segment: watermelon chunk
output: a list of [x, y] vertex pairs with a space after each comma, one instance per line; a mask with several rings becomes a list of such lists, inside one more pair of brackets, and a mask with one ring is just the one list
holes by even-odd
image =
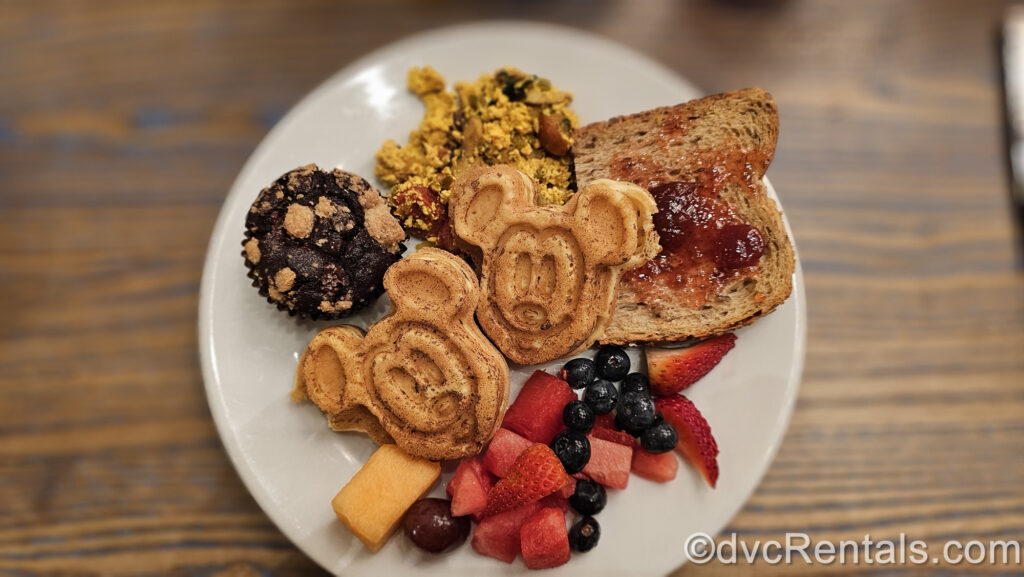
[[569, 402], [577, 399], [577, 395], [566, 382], [543, 371], [537, 370], [526, 382], [515, 400], [506, 412], [502, 426], [511, 430], [536, 443], [549, 444], [559, 432], [565, 428], [562, 416], [565, 405]]
[[608, 428], [601, 426], [596, 426], [591, 429], [589, 434], [594, 437], [613, 442], [630, 447], [634, 446], [635, 440], [633, 436], [626, 432], [612, 428]]
[[596, 482], [606, 487], [623, 489], [627, 487], [632, 461], [633, 448], [588, 435], [591, 448], [591, 454], [590, 459], [582, 472]]
[[524, 523], [543, 507], [537, 502], [532, 502], [518, 508], [488, 517], [482, 519], [476, 526], [471, 541], [471, 546], [477, 553], [495, 558], [511, 564], [521, 552], [521, 543], [520, 532]]
[[549, 507], [541, 509], [532, 515], [523, 525], [521, 529], [521, 549], [524, 561], [528, 569], [543, 569], [556, 567], [567, 563], [571, 557], [564, 514], [561, 509], [554, 507]]
[[635, 443], [633, 436], [619, 429], [616, 425], [613, 412], [595, 416], [595, 423], [589, 434], [599, 438], [632, 447]]
[[563, 513], [567, 513], [570, 506], [568, 501], [568, 497], [559, 492], [555, 492], [539, 500], [539, 504], [543, 507], [556, 507], [561, 509]]
[[451, 510], [453, 516], [460, 516], [476, 514], [482, 512], [487, 503], [487, 494], [493, 486], [494, 480], [489, 472], [485, 470], [480, 457], [472, 457], [461, 461], [446, 488], [447, 493], [451, 499]]
[[498, 477], [504, 478], [509, 468], [519, 455], [527, 448], [535, 443], [505, 428], [499, 428], [490, 443], [482, 461], [484, 469]]
[[678, 459], [672, 451], [656, 454], [649, 453], [641, 447], [636, 447], [633, 452], [631, 469], [633, 473], [643, 478], [656, 482], [668, 482], [676, 477], [679, 465]]
[[594, 428], [601, 427], [608, 429], [616, 430], [615, 421], [615, 412], [610, 412], [602, 415], [595, 415]]

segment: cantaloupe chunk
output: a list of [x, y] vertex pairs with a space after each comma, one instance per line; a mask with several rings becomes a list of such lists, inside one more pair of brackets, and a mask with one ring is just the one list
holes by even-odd
[[337, 516], [371, 551], [376, 552], [385, 544], [410, 506], [428, 490], [439, 477], [441, 467], [440, 463], [409, 455], [395, 445], [387, 444], [379, 447], [366, 463], [338, 493], [332, 500], [331, 504]]

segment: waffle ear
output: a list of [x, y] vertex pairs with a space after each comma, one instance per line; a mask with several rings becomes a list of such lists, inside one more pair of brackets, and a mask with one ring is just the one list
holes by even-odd
[[492, 167], [480, 167], [469, 169], [459, 177], [449, 202], [449, 210], [457, 237], [486, 251], [495, 248], [508, 223], [500, 216], [517, 211], [533, 205], [536, 194], [536, 185], [533, 180], [517, 170], [504, 166]]
[[597, 264], [616, 266], [638, 261], [636, 265], [654, 255], [646, 255], [646, 247], [650, 245], [648, 238], [653, 232], [652, 213], [657, 212], [657, 208], [648, 192], [633, 184], [605, 179], [601, 179], [591, 183], [578, 192], [574, 198], [573, 217], [573, 230], [590, 259]]
[[450, 322], [462, 318], [471, 318], [477, 303], [476, 275], [462, 260], [455, 261], [438, 249], [427, 248], [421, 250], [391, 266], [386, 272], [383, 283], [392, 301], [396, 315], [405, 320], [428, 319], [444, 322]]
[[356, 381], [361, 355], [363, 336], [359, 330], [350, 326], [337, 326], [321, 330], [308, 345], [301, 357], [297, 378], [297, 388], [304, 391], [305, 395], [327, 414], [337, 414], [352, 408], [361, 396], [355, 389], [359, 387]]

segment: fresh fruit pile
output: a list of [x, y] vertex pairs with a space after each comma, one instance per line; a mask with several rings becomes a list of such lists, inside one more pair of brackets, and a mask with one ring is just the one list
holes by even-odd
[[[471, 517], [476, 523], [470, 542], [476, 552], [510, 563], [521, 555], [528, 569], [554, 568], [569, 561], [572, 550], [583, 554], [598, 545], [602, 530], [595, 516], [605, 508], [608, 489], [626, 489], [631, 472], [656, 483], [675, 479], [679, 463], [672, 450], [684, 456], [714, 488], [718, 478], [717, 447], [708, 424], [692, 402], [679, 393], [708, 373], [734, 345], [735, 335], [725, 334], [682, 349], [647, 349], [647, 374], [631, 371], [631, 362], [624, 349], [613, 345], [600, 348], [594, 359], [576, 358], [566, 362], [558, 377], [536, 370], [507, 411], [503, 423], [484, 453], [461, 461], [446, 488], [449, 499], [421, 499], [405, 518], [404, 531], [417, 546], [432, 553], [449, 550], [467, 539]], [[565, 517], [572, 510], [576, 517], [567, 531]]]

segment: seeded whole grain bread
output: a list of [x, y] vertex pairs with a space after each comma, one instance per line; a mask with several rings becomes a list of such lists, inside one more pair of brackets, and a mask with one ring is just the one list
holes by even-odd
[[637, 289], [643, 279], [626, 276], [620, 282], [613, 316], [600, 342], [619, 344], [662, 342], [706, 337], [743, 326], [775, 309], [789, 297], [795, 265], [794, 252], [776, 203], [768, 197], [762, 178], [772, 159], [778, 136], [777, 106], [769, 93], [757, 87], [715, 95], [669, 107], [659, 108], [581, 127], [574, 134], [575, 171], [579, 188], [600, 177], [629, 181], [649, 189], [665, 183], [676, 181], [702, 183], [738, 217], [758, 230], [763, 240], [763, 253], [756, 265], [737, 278], [728, 278], [711, 298], [699, 303], [666, 285], [654, 291]]

